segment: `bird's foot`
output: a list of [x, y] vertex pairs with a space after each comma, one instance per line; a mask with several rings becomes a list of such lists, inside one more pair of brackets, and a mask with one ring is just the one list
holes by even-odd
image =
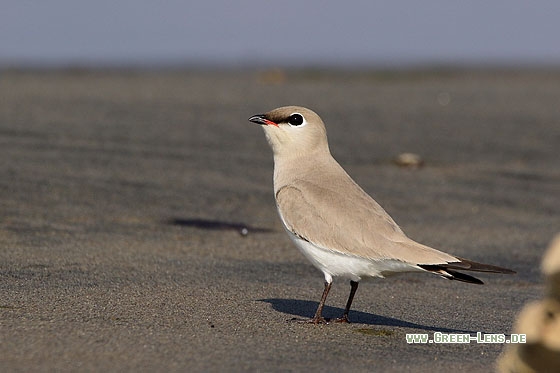
[[289, 320], [291, 321], [300, 323], [315, 324], [327, 324], [331, 321], [330, 319], [326, 319], [322, 317], [314, 317], [310, 319], [293, 318]]
[[352, 323], [349, 320], [347, 315], [342, 316], [344, 317], [337, 318], [332, 320], [332, 322], [337, 323]]
[[330, 319], [326, 319], [320, 316], [321, 317], [319, 317], [316, 316], [311, 319], [307, 321], [308, 323], [315, 324], [328, 324], [330, 321]]

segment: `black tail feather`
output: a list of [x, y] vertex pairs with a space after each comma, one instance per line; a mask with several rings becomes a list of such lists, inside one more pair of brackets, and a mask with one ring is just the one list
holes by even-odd
[[451, 280], [456, 280], [469, 283], [478, 284], [483, 284], [483, 282], [477, 278], [457, 271], [458, 270], [462, 270], [493, 273], [514, 274], [517, 272], [506, 268], [476, 262], [460, 258], [457, 258], [461, 261], [442, 264], [419, 264], [418, 266], [430, 272], [434, 273]]
[[478, 284], [485, 284], [481, 280], [475, 277], [459, 272], [447, 269], [445, 271], [454, 277], [451, 278], [451, 279], [469, 283]]
[[466, 274], [449, 269], [444, 267], [444, 265], [419, 265], [421, 268], [450, 280], [456, 280], [468, 283], [479, 284], [483, 284], [483, 282], [477, 278]]

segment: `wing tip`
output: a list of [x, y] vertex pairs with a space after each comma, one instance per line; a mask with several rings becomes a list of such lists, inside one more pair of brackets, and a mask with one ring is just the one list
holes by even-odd
[[457, 256], [458, 262], [453, 262], [446, 264], [441, 265], [446, 268], [471, 271], [482, 272], [496, 273], [505, 274], [516, 274], [517, 272], [508, 268], [477, 262], [462, 258], [458, 257]]

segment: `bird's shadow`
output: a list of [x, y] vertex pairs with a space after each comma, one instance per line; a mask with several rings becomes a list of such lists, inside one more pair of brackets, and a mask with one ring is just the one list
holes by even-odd
[[[407, 328], [436, 332], [448, 333], [471, 334], [476, 334], [477, 331], [464, 330], [423, 325], [394, 318], [377, 315], [364, 312], [350, 310], [349, 318], [352, 323], [356, 323], [369, 325], [384, 326]], [[313, 301], [290, 299], [283, 299], [274, 298], [270, 299], [259, 299], [259, 301], [265, 302], [271, 304], [274, 310], [297, 317], [306, 318], [311, 318], [317, 309], [318, 303]], [[335, 307], [324, 306], [323, 313], [326, 319], [339, 317], [343, 314], [343, 309]]]
[[230, 230], [238, 231], [244, 235], [248, 233], [268, 233], [273, 232], [273, 229], [253, 226], [240, 222], [230, 222], [219, 220], [196, 218], [170, 218], [165, 221], [165, 224], [183, 227], [191, 227], [208, 230], [219, 230], [223, 231]]

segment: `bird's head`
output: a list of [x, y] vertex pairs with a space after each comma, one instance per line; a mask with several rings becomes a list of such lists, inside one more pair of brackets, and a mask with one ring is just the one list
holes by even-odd
[[255, 115], [249, 118], [249, 121], [262, 125], [266, 136], [275, 156], [298, 156], [312, 153], [316, 151], [329, 153], [326, 131], [324, 124], [320, 117], [314, 112], [306, 108], [295, 106], [287, 106], [275, 109], [264, 114]]

